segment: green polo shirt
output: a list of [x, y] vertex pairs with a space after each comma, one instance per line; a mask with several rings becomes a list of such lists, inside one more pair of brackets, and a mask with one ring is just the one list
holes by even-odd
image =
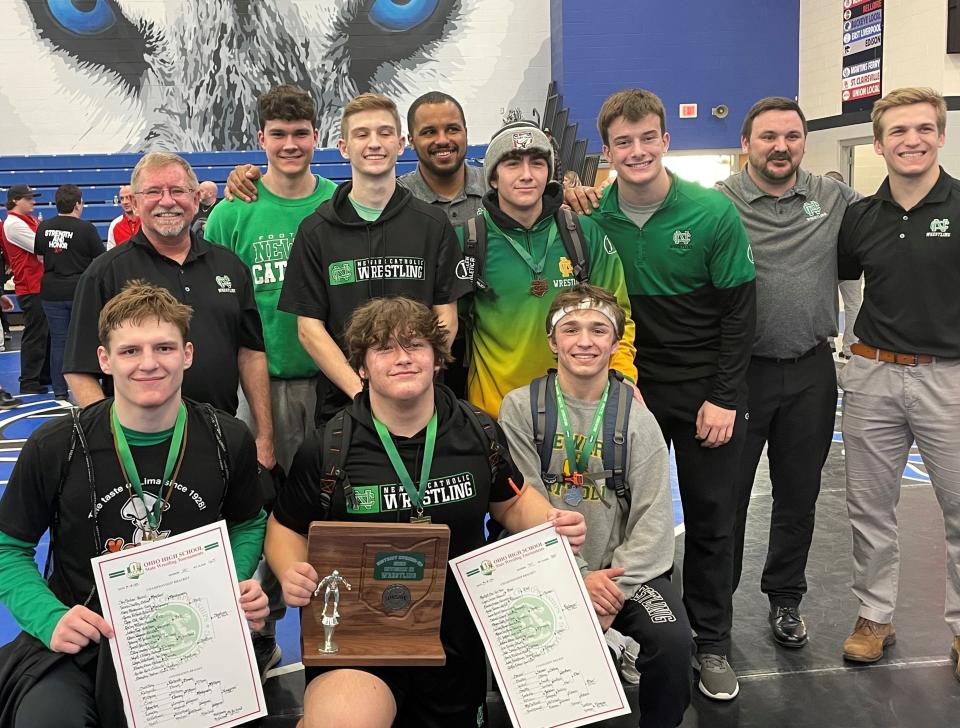
[[747, 235], [734, 205], [720, 193], [672, 175], [668, 195], [641, 229], [620, 210], [619, 186], [616, 182], [604, 191], [599, 209], [591, 215], [613, 242], [621, 258], [636, 331], [637, 365], [640, 381], [673, 382], [716, 376], [716, 383], [709, 400], [720, 406], [733, 406], [749, 360], [755, 325], [755, 270]]

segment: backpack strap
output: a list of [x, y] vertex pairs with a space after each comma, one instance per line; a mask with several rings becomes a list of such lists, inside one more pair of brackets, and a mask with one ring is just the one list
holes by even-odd
[[496, 436], [495, 424], [493, 419], [487, 413], [468, 402], [458, 398], [457, 401], [479, 439], [487, 444], [487, 454], [490, 471], [491, 480], [496, 479], [504, 462], [502, 455], [503, 449]]
[[579, 283], [589, 282], [590, 274], [590, 266], [583, 242], [583, 232], [577, 215], [570, 208], [560, 207], [556, 214], [556, 222], [561, 239], [568, 256], [573, 262], [575, 275]]
[[534, 441], [541, 460], [541, 474], [549, 471], [554, 441], [556, 436], [557, 418], [556, 397], [554, 387], [554, 380], [556, 376], [556, 370], [550, 369], [546, 376], [535, 379], [530, 383], [530, 399]]
[[630, 490], [626, 480], [628, 452], [627, 441], [627, 431], [630, 411], [633, 400], [633, 394], [630, 387], [624, 382], [622, 373], [611, 369], [610, 374], [611, 393], [605, 407], [603, 425], [604, 436], [603, 451], [604, 469], [612, 473], [607, 482], [607, 487], [613, 487], [618, 497], [624, 499], [629, 507], [631, 499]]
[[475, 291], [492, 294], [492, 290], [483, 278], [485, 263], [487, 243], [487, 230], [486, 219], [483, 214], [468, 217], [465, 226], [463, 257], [471, 283]]
[[352, 418], [348, 416], [345, 409], [341, 409], [324, 427], [322, 439], [322, 462], [320, 482], [320, 500], [321, 508], [320, 519], [326, 519], [329, 515], [334, 493], [338, 485], [342, 486], [347, 502], [353, 507], [357, 507], [356, 498], [344, 467], [351, 438]]
[[208, 403], [199, 403], [214, 437], [216, 445], [216, 452], [221, 479], [223, 483], [223, 488], [217, 512], [219, 517], [222, 513], [222, 508], [230, 483], [230, 474], [229, 455], [225, 439], [216, 409]]

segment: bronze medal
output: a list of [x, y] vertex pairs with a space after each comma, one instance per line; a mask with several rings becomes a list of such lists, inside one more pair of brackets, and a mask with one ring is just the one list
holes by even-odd
[[531, 295], [538, 297], [543, 297], [548, 289], [548, 283], [545, 279], [539, 278], [534, 278], [531, 283], [530, 290]]
[[411, 516], [410, 521], [411, 524], [431, 524], [432, 520], [430, 516], [416, 515], [418, 516]]

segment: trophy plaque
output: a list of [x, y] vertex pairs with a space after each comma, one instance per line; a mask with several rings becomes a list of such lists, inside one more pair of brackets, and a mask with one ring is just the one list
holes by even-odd
[[321, 582], [310, 604], [301, 610], [302, 661], [304, 665], [320, 667], [379, 666], [441, 666], [446, 661], [439, 635], [450, 533], [447, 525], [420, 523], [379, 523], [316, 521], [311, 524], [308, 539], [308, 560], [315, 569]]

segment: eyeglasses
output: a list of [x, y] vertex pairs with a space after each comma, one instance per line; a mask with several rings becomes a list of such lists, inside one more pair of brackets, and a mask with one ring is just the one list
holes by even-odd
[[138, 192], [134, 192], [134, 195], [138, 195], [149, 201], [157, 201], [161, 199], [165, 192], [169, 192], [170, 196], [175, 199], [186, 199], [193, 195], [195, 188], [175, 187], [167, 188], [150, 188]]

